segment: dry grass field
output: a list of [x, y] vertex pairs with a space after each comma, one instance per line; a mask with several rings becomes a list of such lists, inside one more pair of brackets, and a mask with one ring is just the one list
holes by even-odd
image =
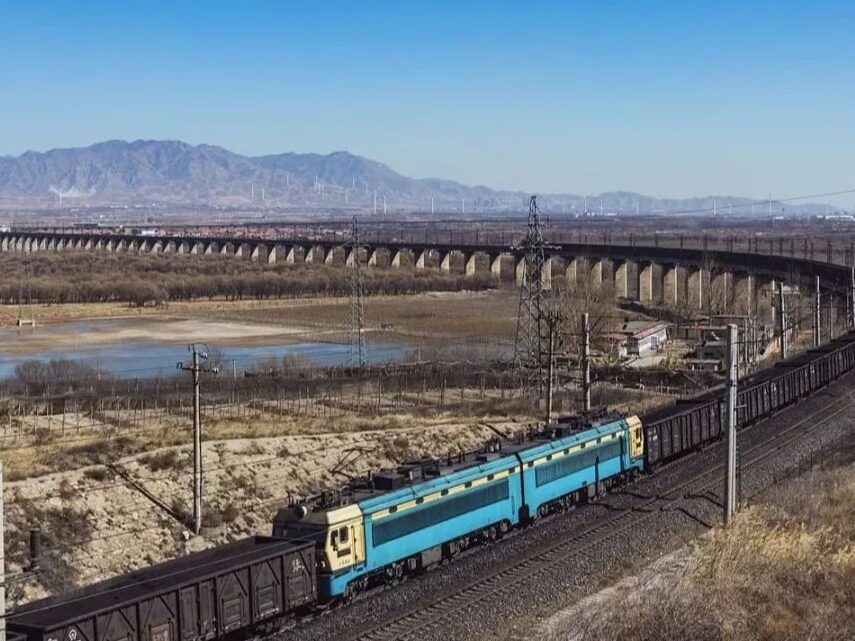
[[540, 641], [611, 641], [619, 639], [638, 641], [839, 641], [855, 639], [855, 466], [814, 472], [778, 487], [765, 501], [741, 512], [731, 529], [716, 528], [697, 543], [661, 560], [644, 572], [586, 600], [553, 618], [546, 625]]
[[[313, 340], [322, 331], [328, 340], [345, 340], [350, 320], [350, 301], [348, 297], [229, 301], [225, 300], [178, 302], [156, 307], [137, 307], [122, 303], [105, 303], [34, 305], [27, 310], [40, 326], [51, 326], [50, 340], [57, 340], [58, 323], [80, 321], [119, 320], [123, 330], [147, 334], [146, 338], [159, 341], [184, 340], [175, 333], [175, 323], [192, 324], [195, 340], [215, 343], [223, 339], [222, 323], [249, 328], [241, 333], [244, 344], [254, 343], [253, 326], [272, 330], [257, 337], [257, 341], [269, 341], [272, 333], [278, 333], [276, 339], [284, 342]], [[372, 339], [386, 342], [418, 340], [425, 343], [442, 343], [451, 338], [458, 340], [475, 337], [491, 340], [512, 340], [516, 326], [518, 292], [509, 289], [480, 292], [450, 292], [392, 296], [379, 295], [366, 298], [364, 304], [366, 334]], [[18, 306], [0, 304], [0, 326], [13, 327], [18, 317]], [[109, 332], [77, 337], [86, 342], [112, 340]], [[17, 335], [10, 333], [4, 339], [10, 349], [18, 339]], [[35, 332], [25, 328], [21, 335], [40, 335], [38, 326]]]

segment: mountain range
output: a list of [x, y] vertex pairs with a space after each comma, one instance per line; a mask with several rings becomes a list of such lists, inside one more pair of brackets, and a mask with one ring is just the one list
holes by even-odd
[[[28, 151], [20, 156], [0, 156], [0, 201], [7, 205], [149, 205], [153, 204], [231, 207], [282, 207], [369, 210], [474, 213], [526, 210], [529, 193], [465, 185], [451, 180], [411, 178], [398, 173], [382, 163], [343, 151], [323, 155], [290, 153], [254, 157], [241, 155], [218, 146], [167, 140], [111, 140], [86, 147], [55, 149], [45, 152]], [[723, 214], [734, 208], [745, 214], [756, 204], [757, 213], [768, 213], [768, 204], [730, 196], [683, 199], [654, 198], [630, 192], [614, 192], [588, 197], [571, 194], [544, 194], [537, 197], [542, 209], [555, 212], [651, 213], [688, 212], [715, 208]], [[774, 202], [774, 213], [792, 213], [797, 210]], [[798, 212], [815, 213], [824, 206], [799, 205]]]

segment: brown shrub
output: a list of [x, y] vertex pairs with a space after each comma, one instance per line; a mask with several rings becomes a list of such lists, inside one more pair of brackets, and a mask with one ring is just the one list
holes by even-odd
[[112, 477], [112, 473], [110, 469], [105, 467], [92, 467], [84, 470], [83, 475], [87, 478], [98, 482], [102, 482]]
[[180, 456], [176, 450], [170, 449], [143, 455], [137, 460], [142, 464], [148, 467], [151, 472], [156, 472], [178, 468], [180, 461]]

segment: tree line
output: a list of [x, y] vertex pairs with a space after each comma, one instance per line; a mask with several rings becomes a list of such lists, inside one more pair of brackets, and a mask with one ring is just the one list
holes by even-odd
[[[186, 301], [221, 298], [232, 300], [288, 298], [310, 296], [341, 296], [349, 293], [351, 273], [348, 268], [323, 265], [304, 266], [281, 264], [268, 265], [222, 256], [198, 257], [151, 255], [112, 255], [70, 253], [23, 255], [9, 253], [0, 255], [0, 302], [7, 304], [32, 303], [54, 304], [69, 303], [124, 302], [139, 306], [157, 305], [170, 301]], [[366, 295], [384, 294], [395, 295], [435, 291], [483, 290], [497, 286], [497, 281], [489, 275], [465, 276], [426, 271], [374, 269], [365, 267], [362, 271], [363, 291]]]

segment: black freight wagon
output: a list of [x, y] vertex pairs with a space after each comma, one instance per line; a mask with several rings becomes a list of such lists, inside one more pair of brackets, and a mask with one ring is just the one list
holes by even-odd
[[[740, 428], [764, 419], [820, 389], [855, 367], [855, 333], [850, 332], [825, 345], [792, 357], [742, 379], [738, 382], [737, 415]], [[725, 390], [722, 384], [707, 391], [678, 401], [676, 405], [651, 412], [642, 416], [646, 439], [645, 457], [648, 465], [654, 465], [674, 459], [723, 436], [723, 419], [726, 415]]]
[[257, 536], [160, 564], [89, 586], [78, 591], [30, 603], [14, 611], [8, 618], [9, 630], [26, 635], [28, 641], [199, 641], [220, 638], [270, 619], [298, 612], [312, 606], [317, 600], [314, 543]]

